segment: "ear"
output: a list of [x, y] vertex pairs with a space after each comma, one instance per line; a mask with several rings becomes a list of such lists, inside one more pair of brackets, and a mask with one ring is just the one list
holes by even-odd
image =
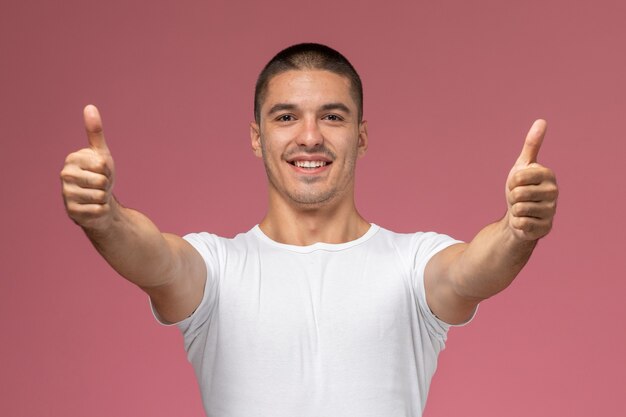
[[358, 153], [359, 157], [363, 156], [365, 153], [368, 147], [367, 121], [363, 120], [359, 125], [359, 134], [358, 149]]
[[255, 122], [250, 122], [250, 132], [251, 146], [254, 153], [257, 157], [261, 158], [262, 156], [261, 138], [259, 125]]

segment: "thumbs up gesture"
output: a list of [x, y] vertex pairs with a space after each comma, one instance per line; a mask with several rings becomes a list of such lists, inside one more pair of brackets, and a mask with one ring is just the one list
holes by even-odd
[[509, 173], [506, 184], [506, 198], [508, 206], [507, 215], [508, 225], [515, 237], [521, 240], [531, 241], [536, 240], [548, 234], [551, 229], [557, 205], [558, 189], [553, 171], [541, 165], [537, 161], [539, 151], [545, 135], [547, 126], [545, 120], [536, 120], [526, 136], [524, 145], [520, 155]]
[[112, 206], [116, 204], [111, 192], [114, 181], [114, 163], [104, 137], [101, 118], [97, 108], [91, 104], [84, 108], [84, 120], [89, 146], [67, 156], [64, 167], [60, 174], [62, 185], [62, 192], [67, 213], [74, 222], [86, 229], [104, 231], [112, 222]]

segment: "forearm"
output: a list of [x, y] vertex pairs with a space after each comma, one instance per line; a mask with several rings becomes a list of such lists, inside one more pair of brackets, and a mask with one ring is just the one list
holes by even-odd
[[67, 155], [61, 174], [63, 200], [68, 216], [83, 229], [97, 250], [117, 272], [146, 292], [163, 319], [174, 323], [190, 315], [201, 302], [207, 271], [202, 257], [187, 241], [173, 234], [164, 234], [145, 216], [137, 211], [121, 206], [112, 194], [115, 177], [115, 165], [104, 136], [100, 114], [94, 106], [89, 105], [84, 108], [84, 118], [89, 146]]
[[508, 287], [529, 259], [538, 240], [527, 240], [519, 239], [511, 230], [506, 217], [483, 228], [458, 256], [456, 262], [450, 263], [450, 275], [456, 281], [456, 291], [459, 296], [469, 299], [482, 300], [490, 297]]
[[505, 195], [507, 203], [507, 212], [501, 220], [483, 228], [470, 243], [450, 246], [432, 257], [426, 267], [424, 277], [427, 301], [434, 314], [448, 323], [462, 323], [469, 319], [479, 302], [494, 295], [509, 286], [526, 263], [534, 250], [538, 240], [550, 232], [556, 208], [558, 189], [554, 172], [536, 162], [546, 129], [545, 121], [537, 120], [527, 134], [522, 151], [509, 173], [505, 188]]
[[173, 277], [174, 264], [176, 259], [166, 238], [148, 217], [135, 210], [123, 207], [112, 196], [110, 219], [106, 227], [94, 228], [82, 228], [94, 246], [109, 264], [121, 275], [133, 283], [143, 288], [157, 287], [168, 283]]

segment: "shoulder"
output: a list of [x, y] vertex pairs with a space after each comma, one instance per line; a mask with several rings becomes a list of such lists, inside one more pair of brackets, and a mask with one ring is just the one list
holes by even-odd
[[420, 258], [429, 257], [447, 247], [457, 243], [461, 243], [461, 241], [454, 239], [448, 235], [432, 231], [403, 232], [396, 232], [380, 227], [377, 237], [380, 241], [393, 246], [400, 256], [413, 262]]
[[419, 245], [440, 242], [451, 240], [456, 240], [449, 236], [449, 235], [432, 231], [401, 232], [397, 232], [378, 226], [378, 231], [377, 236], [382, 239], [387, 241], [396, 243], [400, 245], [406, 246]]
[[226, 237], [207, 232], [196, 232], [185, 235], [183, 239], [193, 246], [206, 260], [211, 259], [216, 260], [225, 256], [230, 253], [245, 252], [251, 247], [258, 246], [259, 239], [255, 232], [255, 228], [246, 232], [240, 233], [233, 237]]

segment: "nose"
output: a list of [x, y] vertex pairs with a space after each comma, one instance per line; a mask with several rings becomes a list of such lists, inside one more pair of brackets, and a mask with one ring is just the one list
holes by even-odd
[[303, 147], [310, 148], [322, 145], [324, 141], [324, 138], [319, 126], [317, 118], [313, 117], [303, 119], [302, 128], [299, 133], [296, 140], [298, 145]]

